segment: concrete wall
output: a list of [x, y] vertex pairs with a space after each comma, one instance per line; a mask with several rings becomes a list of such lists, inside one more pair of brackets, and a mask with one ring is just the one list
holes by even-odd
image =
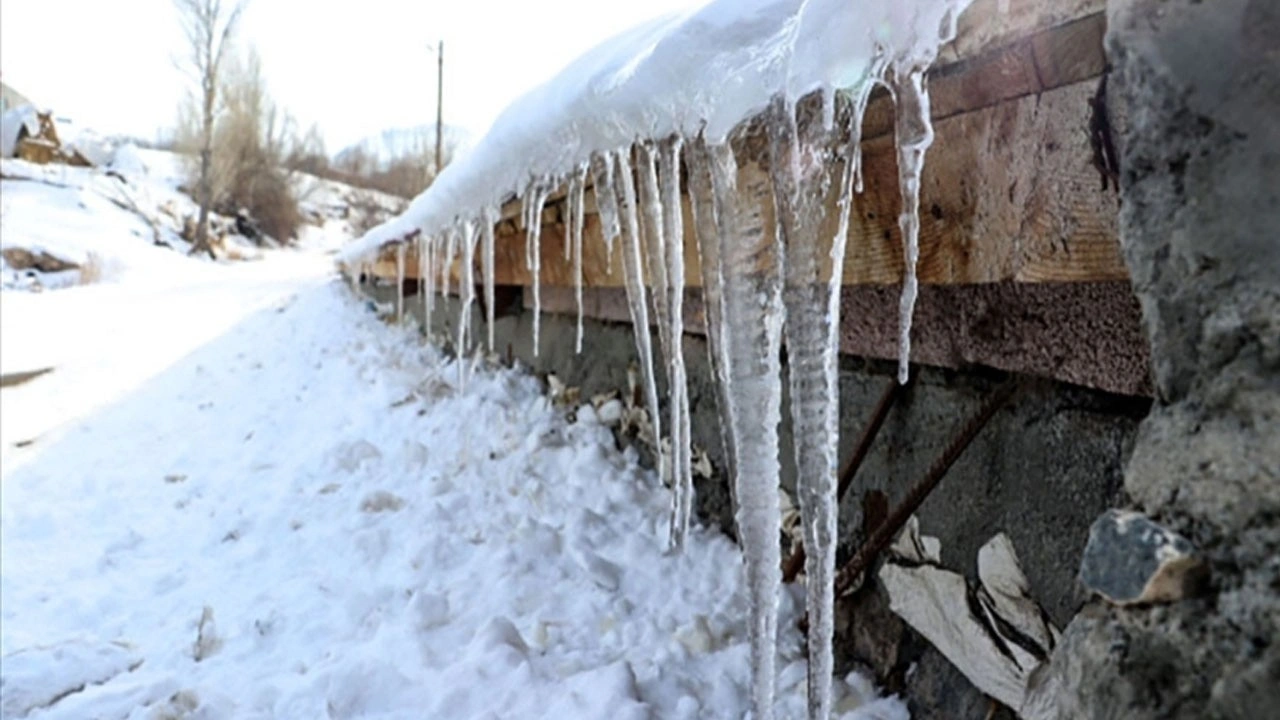
[[[919, 512], [924, 532], [941, 538], [945, 564], [973, 576], [978, 548], [998, 531], [1010, 534], [1035, 592], [1059, 628], [1065, 625], [1083, 600], [1074, 578], [1090, 522], [1102, 511], [1120, 502], [1122, 471], [1139, 420], [1146, 412], [1150, 401], [1029, 378], [1025, 390], [999, 413], [957, 463]], [[871, 489], [886, 492], [892, 506], [924, 472], [988, 393], [1008, 377], [1004, 372], [977, 368], [965, 372], [925, 367], [893, 410], [841, 509], [842, 558], [860, 543], [862, 497]], [[915, 718], [983, 718], [991, 706], [950, 664], [888, 612], [883, 593], [872, 587], [841, 602], [837, 670], [859, 667], [874, 671], [884, 684], [909, 695]], [[627, 373], [636, 356], [630, 324], [586, 320], [583, 354], [574, 354], [574, 318], [550, 313], [542, 316], [539, 356], [532, 354], [532, 313], [510, 297], [496, 326], [499, 355], [509, 353], [538, 373], [553, 372], [568, 385], [580, 387], [584, 396], [627, 388]], [[847, 458], [872, 409], [896, 371], [892, 362], [844, 356], [841, 363], [841, 458]], [[699, 335], [685, 337], [694, 443], [708, 451], [717, 469], [724, 467], [705, 341]], [[732, 512], [727, 481], [719, 477], [696, 482], [698, 516], [732, 534]], [[457, 303], [451, 300], [441, 313], [438, 300], [432, 329], [446, 340], [456, 333]], [[795, 468], [789, 455], [790, 423], [783, 411], [783, 486], [794, 488]], [[383, 287], [372, 291], [381, 302], [394, 301], [394, 288]], [[477, 308], [472, 315], [476, 335], [483, 338], [483, 319]], [[405, 304], [421, 320], [421, 301], [415, 297]]]
[[1125, 109], [1130, 122], [1117, 134], [1120, 147], [1121, 238], [1151, 344], [1157, 403], [1142, 425], [1125, 477], [1125, 491], [1136, 507], [1190, 540], [1209, 567], [1211, 583], [1177, 602], [1127, 609], [1093, 602], [1071, 623], [1053, 663], [1065, 691], [1062, 703], [1064, 718], [1280, 718], [1280, 417], [1280, 110], [1280, 4], [1273, 0], [1111, 0], [1107, 52], [1115, 68], [1111, 83], [1112, 101]]

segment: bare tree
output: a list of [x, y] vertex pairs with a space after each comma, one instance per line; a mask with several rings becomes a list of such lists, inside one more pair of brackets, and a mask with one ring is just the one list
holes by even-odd
[[200, 168], [197, 192], [200, 207], [192, 253], [205, 252], [215, 257], [208, 239], [208, 224], [210, 209], [213, 202], [212, 177], [212, 151], [220, 72], [227, 49], [245, 5], [245, 0], [226, 3], [221, 0], [173, 0], [187, 41], [188, 57], [179, 64], [198, 82], [200, 90], [200, 140], [199, 148]]

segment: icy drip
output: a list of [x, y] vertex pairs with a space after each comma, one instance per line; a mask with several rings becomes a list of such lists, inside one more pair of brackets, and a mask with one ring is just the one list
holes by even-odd
[[693, 505], [693, 486], [691, 460], [691, 425], [686, 370], [683, 357], [683, 302], [685, 286], [684, 239], [680, 184], [682, 142], [677, 136], [658, 144], [658, 180], [663, 216], [666, 273], [668, 282], [669, 338], [668, 378], [671, 388], [672, 426], [670, 430], [672, 441], [673, 488], [677, 493], [678, 500], [671, 534], [673, 546], [682, 546], [688, 531]]
[[[572, 260], [572, 220], [571, 222], [572, 209], [570, 206], [571, 200], [570, 196], [571, 192], [571, 187], [566, 186], [566, 195], [560, 207], [560, 218], [563, 234], [563, 261], [570, 264]], [[572, 172], [567, 179], [567, 183], [572, 183]]]
[[441, 267], [441, 296], [446, 302], [449, 295], [452, 271], [454, 263], [456, 247], [456, 232], [452, 227], [445, 231], [442, 240], [444, 255]]
[[589, 164], [594, 184], [594, 197], [598, 215], [601, 223], [601, 233], [605, 243], [607, 267], [612, 268], [613, 247], [614, 239], [619, 237], [621, 231], [615, 186], [613, 164], [608, 155], [592, 154]]
[[639, 204], [641, 210], [643, 241], [652, 289], [652, 299], [659, 331], [661, 354], [667, 370], [671, 437], [670, 474], [673, 501], [669, 535], [670, 548], [682, 546], [685, 529], [683, 521], [684, 515], [687, 467], [682, 464], [685, 456], [681, 449], [682, 408], [688, 408], [681, 398], [686, 390], [682, 360], [677, 365], [678, 339], [671, 333], [680, 327], [672, 320], [671, 284], [669, 254], [670, 232], [683, 232], [671, 219], [665, 203], [671, 201], [678, 212], [679, 205], [678, 173], [673, 179], [668, 166], [660, 184], [658, 150], [650, 143], [638, 145], [637, 152], [640, 162]]
[[429, 339], [432, 335], [432, 320], [435, 302], [435, 295], [436, 281], [435, 270], [436, 266], [435, 257], [437, 243], [434, 238], [423, 238], [423, 262], [425, 269], [421, 281], [423, 285], [422, 291], [424, 295], [424, 325]]
[[637, 176], [639, 180], [637, 190], [642, 249], [651, 291], [651, 299], [658, 326], [660, 351], [665, 366], [669, 358], [671, 342], [670, 338], [668, 282], [665, 259], [665, 240], [663, 222], [663, 208], [659, 197], [657, 173], [657, 159], [653, 146], [647, 143], [636, 145], [636, 152], [639, 162]]
[[[727, 385], [724, 379], [728, 360], [723, 356], [722, 284], [719, 272], [720, 262], [720, 238], [717, 226], [714, 191], [712, 185], [709, 152], [703, 137], [699, 135], [687, 143], [685, 162], [688, 169], [688, 183], [701, 272], [709, 366], [715, 379], [715, 394], [720, 440], [726, 464], [725, 473], [730, 479], [735, 476], [733, 461], [735, 454], [729, 429]], [[734, 485], [730, 483], [732, 506], [736, 513], [737, 500]]]
[[417, 292], [422, 302], [422, 321], [425, 330], [429, 315], [425, 313], [430, 303], [431, 293], [426, 292], [426, 238], [425, 234], [418, 234], [416, 247], [417, 257]]
[[753, 710], [755, 720], [773, 719], [778, 594], [780, 587], [780, 513], [778, 504], [779, 450], [778, 427], [781, 411], [780, 343], [784, 314], [782, 299], [782, 254], [779, 240], [765, 231], [760, 199], [768, 195], [767, 180], [756, 175], [744, 187], [737, 186], [737, 164], [731, 148], [724, 144], [709, 148], [720, 246], [719, 271], [723, 294], [722, 337], [729, 422], [735, 454], [736, 523], [744, 550], [749, 598], [749, 633], [752, 663]]
[[770, 167], [778, 235], [787, 246], [784, 297], [786, 316], [785, 334], [798, 495], [806, 554], [806, 606], [809, 618], [808, 643], [808, 711], [810, 720], [825, 720], [829, 717], [833, 666], [833, 590], [837, 536], [838, 361], [839, 293], [845, 241], [842, 234], [835, 237], [824, 268], [824, 238], [825, 201], [830, 185], [830, 147], [835, 138], [826, 129], [825, 107], [822, 126], [809, 121], [799, 130], [794, 108], [779, 100], [771, 107], [768, 123]]
[[925, 65], [915, 65], [904, 71], [895, 69], [893, 80], [894, 95], [896, 104], [895, 127], [902, 209], [899, 222], [903, 237], [904, 257], [904, 278], [900, 304], [900, 352], [898, 377], [899, 383], [906, 383], [909, 375], [910, 336], [914, 307], [918, 292], [917, 265], [919, 254], [919, 198], [921, 177], [925, 154], [933, 139], [929, 99], [924, 79]]
[[[463, 256], [461, 287], [462, 302], [459, 313], [457, 353], [460, 358], [467, 354], [471, 341], [471, 309], [474, 302], [474, 252], [476, 237], [475, 223], [466, 221], [461, 224], [458, 235], [462, 244]], [[460, 377], [466, 377], [462, 373], [465, 363], [459, 362]]]
[[[644, 280], [644, 270], [637, 207], [636, 191], [629, 157], [630, 149], [613, 153], [614, 175], [618, 182], [624, 280], [645, 392], [647, 407], [653, 431], [654, 442], [661, 478], [665, 484], [666, 474], [661, 442], [661, 425], [653, 357], [651, 334]], [[607, 190], [597, 186], [597, 201]]]
[[404, 312], [404, 285], [406, 270], [406, 259], [407, 245], [403, 243], [396, 246], [396, 281], [397, 285], [396, 294], [396, 320], [398, 324], [403, 322]]
[[551, 183], [544, 180], [537, 180], [532, 183], [525, 197], [526, 222], [526, 255], [527, 267], [530, 273], [534, 305], [533, 312], [533, 354], [536, 358], [539, 354], [539, 343], [541, 311], [540, 302], [542, 213]]
[[583, 334], [583, 299], [582, 240], [585, 217], [584, 207], [585, 183], [587, 170], [586, 166], [579, 166], [570, 177], [566, 201], [569, 212], [568, 225], [571, 230], [569, 244], [572, 255], [572, 267], [576, 309], [577, 313], [575, 343], [575, 352], [581, 355]]
[[495, 248], [494, 227], [497, 221], [498, 213], [494, 208], [487, 207], [481, 211], [480, 216], [482, 243], [482, 271], [484, 287], [484, 299], [486, 319], [487, 343], [489, 353], [493, 353], [495, 346], [495, 332], [494, 328], [495, 312], [494, 306], [495, 296], [495, 263], [494, 256]]

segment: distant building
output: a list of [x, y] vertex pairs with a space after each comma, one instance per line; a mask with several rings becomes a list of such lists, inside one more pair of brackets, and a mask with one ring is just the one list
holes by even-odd
[[0, 82], [0, 114], [14, 108], [32, 104], [30, 100], [5, 83]]

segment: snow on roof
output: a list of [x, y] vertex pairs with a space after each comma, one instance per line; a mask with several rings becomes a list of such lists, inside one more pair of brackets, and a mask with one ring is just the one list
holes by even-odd
[[735, 126], [761, 111], [780, 92], [793, 101], [813, 91], [852, 88], [866, 81], [875, 68], [928, 64], [933, 58], [940, 40], [954, 35], [955, 18], [971, 0], [714, 0], [701, 8], [658, 18], [613, 38], [579, 58], [558, 75], [511, 104], [470, 152], [448, 166], [428, 190], [416, 198], [404, 214], [375, 228], [345, 249], [339, 260], [351, 265], [370, 258], [385, 244], [399, 241], [418, 229], [431, 236], [461, 218], [472, 218], [524, 189], [532, 177], [564, 176], [595, 153], [625, 148], [639, 139], [659, 139], [677, 132], [690, 137], [701, 131], [710, 143], [723, 141]]

